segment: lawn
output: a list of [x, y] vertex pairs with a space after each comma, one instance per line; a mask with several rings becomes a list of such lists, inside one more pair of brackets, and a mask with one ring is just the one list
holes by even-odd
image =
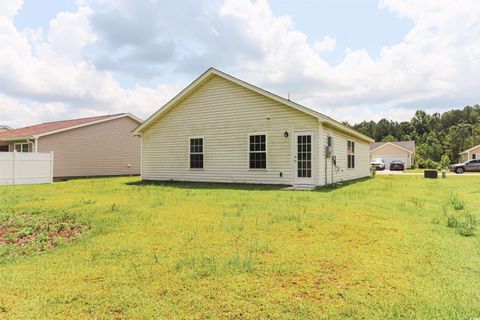
[[[52, 319], [76, 318], [147, 319], [155, 318], [182, 319], [321, 319], [356, 318], [367, 319], [465, 319], [480, 317], [480, 235], [465, 236], [467, 217], [480, 216], [480, 177], [460, 177], [453, 179], [426, 180], [419, 176], [379, 176], [336, 188], [313, 191], [284, 191], [269, 187], [186, 184], [137, 185], [138, 178], [116, 178], [75, 180], [48, 185], [0, 187], [0, 221], [12, 237], [0, 243], [0, 318], [17, 319], [47, 318]], [[28, 240], [12, 242], [15, 237]]]

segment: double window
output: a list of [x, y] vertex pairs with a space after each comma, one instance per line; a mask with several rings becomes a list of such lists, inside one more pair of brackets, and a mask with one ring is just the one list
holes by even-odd
[[266, 144], [266, 134], [257, 134], [255, 135], [249, 135], [249, 169], [267, 169]]
[[29, 143], [17, 143], [13, 146], [15, 147], [15, 151], [18, 152], [29, 152]]
[[355, 142], [353, 141], [348, 140], [347, 143], [347, 152], [348, 164], [348, 168], [355, 168]]
[[193, 169], [203, 169], [204, 167], [204, 157], [203, 142], [203, 138], [191, 138], [190, 141], [190, 168]]

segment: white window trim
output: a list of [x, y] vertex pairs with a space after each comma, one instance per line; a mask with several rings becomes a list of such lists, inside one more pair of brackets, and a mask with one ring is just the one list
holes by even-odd
[[[257, 132], [253, 133], [249, 133], [247, 137], [247, 165], [248, 171], [268, 171], [269, 167], [268, 146], [268, 136], [266, 132]], [[250, 137], [252, 136], [256, 136], [259, 135], [265, 135], [265, 145], [266, 163], [266, 167], [265, 169], [261, 168], [250, 168]]]
[[[204, 171], [205, 169], [205, 140], [204, 136], [190, 136], [192, 137], [188, 137], [188, 159], [187, 164], [188, 170], [193, 171]], [[191, 140], [194, 139], [202, 139], [202, 148], [203, 152], [201, 153], [203, 156], [203, 168], [191, 168], [190, 165], [191, 148]], [[201, 154], [199, 153], [193, 153], [196, 154]]]
[[[355, 170], [356, 168], [356, 141], [348, 139], [347, 140], [347, 170]], [[348, 157], [349, 155], [353, 155], [355, 160], [354, 161], [354, 166], [352, 167], [348, 167]], [[349, 153], [348, 146], [348, 142], [353, 143], [354, 149], [355, 150], [351, 153]]]
[[[28, 150], [30, 150], [30, 144], [32, 143], [27, 142], [24, 142], [20, 143], [14, 143], [14, 146], [13, 151], [18, 152], [25, 152], [23, 151], [16, 151], [16, 146], [19, 145], [26, 145], [24, 144], [28, 145]], [[19, 148], [22, 150], [23, 148], [24, 147]], [[31, 151], [27, 151], [27, 153], [29, 152]]]

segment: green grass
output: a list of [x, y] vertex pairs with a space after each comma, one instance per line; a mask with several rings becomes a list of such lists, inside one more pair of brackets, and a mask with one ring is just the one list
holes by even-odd
[[467, 319], [480, 317], [480, 236], [476, 224], [480, 214], [480, 177], [428, 180], [418, 176], [379, 176], [335, 189], [323, 189], [315, 191], [283, 191], [268, 187], [192, 184], [136, 185], [137, 178], [118, 178], [75, 180], [48, 185], [0, 187], [0, 222], [32, 212], [56, 225], [53, 219], [62, 219], [62, 213], [89, 227], [73, 242], [60, 241], [57, 246], [39, 252], [34, 250], [22, 255], [10, 253], [0, 256], [0, 318], [17, 319], [47, 318], [52, 319], [78, 318], [117, 319], [242, 319], [246, 318], [279, 319]]

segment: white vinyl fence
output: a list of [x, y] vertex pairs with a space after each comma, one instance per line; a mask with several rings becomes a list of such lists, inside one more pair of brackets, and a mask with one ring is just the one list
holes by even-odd
[[23, 153], [19, 152], [0, 152], [0, 185], [40, 184], [52, 183], [53, 179], [53, 153], [31, 153], [27, 152]]

